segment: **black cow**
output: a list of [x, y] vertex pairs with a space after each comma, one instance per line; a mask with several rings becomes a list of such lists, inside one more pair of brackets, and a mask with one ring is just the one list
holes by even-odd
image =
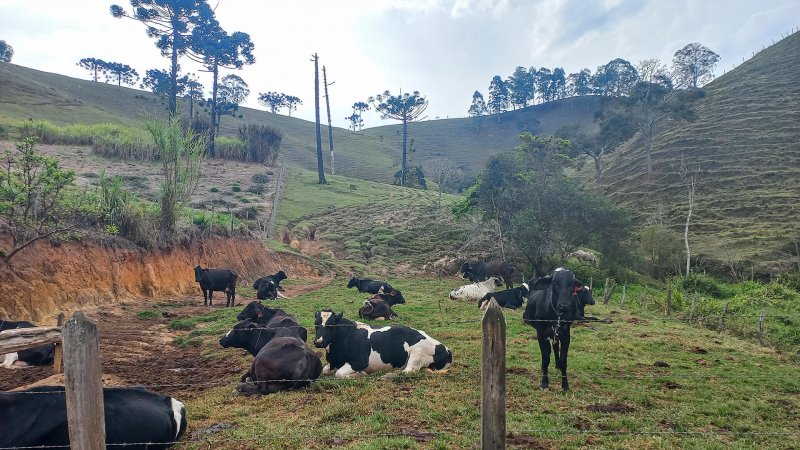
[[[129, 450], [162, 450], [168, 448], [181, 437], [186, 428], [185, 409], [183, 403], [173, 398], [163, 396], [138, 388], [103, 388], [106, 443], [120, 445]], [[44, 446], [48, 448], [69, 450], [69, 438], [64, 387], [46, 386], [19, 392], [0, 392], [0, 447], [35, 447]]]
[[525, 300], [529, 295], [530, 291], [527, 283], [523, 283], [521, 286], [507, 290], [487, 293], [482, 299], [478, 301], [478, 307], [482, 309], [488, 308], [489, 302], [493, 298], [497, 301], [498, 305], [504, 308], [515, 309], [519, 308], [523, 305]]
[[314, 343], [319, 348], [326, 348], [328, 365], [323, 369], [323, 374], [329, 373], [335, 370], [335, 377], [348, 378], [368, 373], [396, 368], [403, 368], [404, 372], [412, 372], [424, 368], [433, 371], [445, 371], [452, 363], [452, 352], [442, 344], [421, 331], [405, 326], [394, 326], [374, 327], [361, 323], [351, 321], [343, 317], [343, 312], [335, 315], [332, 310], [316, 311], [315, 320], [316, 335]]
[[577, 298], [578, 302], [577, 305], [578, 309], [577, 318], [579, 320], [600, 320], [596, 317], [589, 317], [585, 316], [585, 305], [594, 305], [595, 303], [591, 290], [585, 286], [577, 292]]
[[495, 260], [488, 262], [471, 261], [463, 263], [460, 270], [463, 278], [466, 278], [473, 282], [478, 282], [483, 281], [492, 276], [501, 277], [508, 289], [513, 288], [512, 276], [515, 270], [511, 264], [500, 260]]
[[390, 294], [395, 299], [393, 304], [399, 304], [406, 303], [400, 291], [394, 288], [386, 282], [367, 279], [359, 279], [353, 276], [349, 281], [347, 287], [348, 288], [356, 287], [359, 292], [364, 292], [373, 294], [377, 294], [382, 292]]
[[530, 285], [533, 292], [523, 315], [523, 321], [535, 328], [542, 356], [542, 372], [541, 389], [549, 388], [548, 368], [550, 360], [551, 350], [549, 339], [553, 340], [552, 347], [556, 354], [556, 368], [561, 370], [562, 377], [562, 389], [566, 392], [569, 388], [567, 377], [567, 359], [570, 340], [570, 325], [578, 316], [578, 295], [583, 289], [583, 284], [577, 280], [571, 271], [567, 269], [559, 268], [551, 275], [539, 279]]
[[306, 346], [305, 342], [294, 336], [281, 336], [272, 338], [267, 344], [263, 346], [255, 357], [248, 372], [242, 376], [241, 382], [237, 387], [238, 392], [245, 395], [258, 394], [264, 395], [285, 390], [298, 389], [309, 385], [311, 381], [319, 378], [322, 371], [322, 365], [320, 357]]
[[256, 356], [262, 348], [274, 338], [281, 337], [291, 337], [298, 338], [296, 329], [292, 326], [276, 326], [276, 324], [282, 322], [287, 317], [277, 316], [272, 324], [260, 324], [247, 319], [238, 323], [223, 337], [218, 341], [223, 348], [240, 348], [248, 351], [251, 355]]
[[305, 341], [307, 340], [307, 330], [301, 326], [295, 317], [281, 309], [273, 308], [268, 308], [258, 301], [251, 301], [237, 316], [237, 320], [243, 321], [249, 319], [253, 322], [264, 325], [268, 325], [273, 328], [282, 327], [291, 329], [295, 335]]
[[194, 267], [195, 279], [200, 285], [204, 298], [204, 306], [213, 306], [213, 301], [212, 297], [214, 291], [221, 291], [226, 293], [226, 307], [235, 306], [235, 292], [238, 275], [235, 271], [228, 269], [204, 269], [200, 266]]
[[358, 313], [360, 318], [364, 318], [370, 320], [389, 320], [397, 317], [397, 314], [392, 310], [390, 300], [386, 299], [390, 296], [387, 294], [376, 294], [375, 296], [365, 301]]
[[[9, 368], [19, 368], [31, 366], [39, 366], [52, 364], [54, 358], [55, 344], [48, 344], [44, 345], [7, 354], [0, 355], [0, 367]], [[33, 323], [25, 321], [14, 321], [0, 320], [0, 332], [15, 329], [37, 327]]]
[[[283, 297], [278, 291], [284, 290], [280, 285], [281, 281], [288, 278], [285, 272], [281, 270], [275, 274], [262, 277], [256, 280], [253, 285], [253, 289], [255, 289], [257, 293], [257, 298], [262, 300], [265, 299], [270, 298], [274, 299], [280, 296]], [[271, 281], [274, 286], [268, 285]]]

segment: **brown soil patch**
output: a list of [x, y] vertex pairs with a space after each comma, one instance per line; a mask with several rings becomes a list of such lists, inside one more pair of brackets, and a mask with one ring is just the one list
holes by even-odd
[[633, 324], [640, 324], [647, 323], [647, 321], [636, 317], [631, 317], [627, 319], [627, 322]]
[[506, 440], [506, 445], [511, 448], [543, 449], [549, 449], [554, 448], [551, 444], [541, 439], [520, 434], [508, 433]]
[[668, 368], [671, 366], [667, 363], [662, 361], [657, 361], [653, 363], [653, 366], [656, 367]]
[[692, 353], [699, 354], [707, 354], [708, 352], [709, 351], [701, 347], [695, 346], [690, 349], [690, 350]]
[[610, 413], [630, 413], [636, 410], [635, 408], [619, 403], [610, 403], [612, 404], [600, 405], [589, 405], [586, 409], [593, 412]]
[[664, 387], [668, 389], [678, 389], [682, 387], [679, 383], [678, 383], [670, 381], [664, 383]]
[[531, 374], [531, 370], [526, 368], [516, 367], [506, 368], [506, 373], [518, 375], [529, 375]]

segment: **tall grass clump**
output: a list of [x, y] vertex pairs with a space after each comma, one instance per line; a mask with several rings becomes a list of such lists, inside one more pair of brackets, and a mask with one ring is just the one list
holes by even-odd
[[18, 132], [22, 138], [31, 137], [37, 137], [40, 143], [58, 145], [91, 145], [93, 153], [104, 156], [143, 160], [157, 157], [152, 139], [145, 129], [109, 123], [97, 124], [75, 124], [63, 126], [58, 126], [43, 120], [22, 122], [18, 127]]
[[239, 139], [226, 136], [217, 136], [215, 142], [215, 158], [243, 161], [248, 161], [248, 152], [246, 143]]
[[248, 124], [238, 129], [238, 135], [240, 140], [246, 143], [249, 150], [246, 161], [259, 163], [274, 164], [279, 152], [282, 139], [282, 133], [276, 129], [268, 126], [253, 124]]

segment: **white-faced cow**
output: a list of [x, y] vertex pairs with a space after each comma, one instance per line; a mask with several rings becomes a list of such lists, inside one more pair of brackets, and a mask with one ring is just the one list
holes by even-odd
[[569, 269], [558, 268], [553, 274], [541, 278], [530, 284], [533, 292], [523, 315], [523, 322], [535, 327], [542, 357], [542, 373], [541, 388], [545, 389], [549, 387], [548, 369], [551, 352], [550, 340], [552, 340], [552, 348], [556, 356], [556, 368], [561, 370], [562, 389], [566, 392], [569, 388], [567, 377], [567, 360], [570, 341], [570, 324], [578, 318], [578, 294], [585, 291], [582, 283], [578, 281]]
[[445, 371], [452, 363], [452, 352], [445, 346], [422, 331], [404, 326], [394, 326], [374, 327], [358, 322], [351, 321], [343, 317], [343, 312], [336, 314], [330, 310], [316, 312], [315, 319], [316, 334], [314, 343], [317, 347], [326, 349], [328, 363], [323, 370], [323, 374], [334, 373], [336, 377], [348, 378], [380, 371], [402, 368], [404, 372], [413, 372], [424, 368], [430, 371]]
[[463, 278], [466, 278], [473, 282], [478, 282], [483, 281], [493, 276], [497, 277], [503, 280], [506, 285], [507, 289], [513, 288], [512, 276], [515, 270], [513, 265], [507, 262], [498, 260], [488, 262], [470, 261], [462, 263], [460, 271]]
[[195, 279], [199, 284], [204, 297], [204, 306], [213, 306], [213, 291], [225, 292], [226, 296], [226, 307], [235, 306], [235, 293], [238, 275], [233, 270], [227, 269], [204, 269], [200, 266], [194, 267]]
[[[162, 450], [168, 448], [181, 437], [186, 428], [185, 410], [183, 403], [173, 398], [163, 396], [137, 388], [103, 388], [106, 443], [111, 448], [123, 448], [131, 450]], [[68, 450], [70, 442], [68, 428], [64, 387], [45, 386], [18, 392], [0, 392], [0, 448], [24, 448], [41, 447]]]
[[[41, 346], [6, 354], [0, 354], [0, 367], [9, 369], [14, 368], [23, 368], [33, 366], [47, 365], [53, 363], [55, 348], [55, 344], [48, 344]], [[0, 333], [5, 331], [15, 329], [36, 327], [33, 323], [25, 321], [14, 321], [0, 320]]]
[[482, 299], [487, 293], [496, 292], [503, 285], [501, 280], [496, 277], [491, 277], [487, 280], [474, 283], [456, 288], [450, 292], [449, 297], [452, 300], [463, 300], [476, 301]]
[[322, 371], [322, 364], [318, 355], [307, 347], [304, 341], [298, 338], [294, 329], [283, 327], [272, 328], [268, 325], [258, 324], [247, 319], [239, 323], [220, 340], [220, 345], [226, 347], [243, 348], [255, 356], [250, 368], [241, 378], [241, 383], [237, 388], [238, 392], [245, 395], [256, 394], [264, 395], [284, 390], [298, 389], [306, 386], [313, 380], [319, 377]]

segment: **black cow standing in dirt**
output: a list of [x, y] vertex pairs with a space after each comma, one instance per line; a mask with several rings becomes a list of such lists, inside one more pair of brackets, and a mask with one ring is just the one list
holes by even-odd
[[460, 270], [463, 278], [466, 278], [473, 282], [478, 282], [483, 281], [492, 276], [495, 276], [502, 279], [506, 285], [507, 289], [513, 288], [512, 276], [515, 270], [513, 266], [507, 262], [498, 260], [487, 262], [471, 261], [463, 263]]
[[272, 328], [284, 327], [290, 329], [298, 337], [304, 341], [307, 341], [307, 330], [301, 326], [295, 317], [281, 309], [275, 308], [269, 308], [265, 306], [259, 301], [251, 301], [237, 316], [237, 320], [243, 321], [248, 319], [255, 323], [263, 325], [267, 325]]
[[[259, 324], [247, 319], [239, 323], [220, 340], [220, 346], [227, 347], [243, 348], [255, 356], [250, 368], [241, 378], [241, 383], [236, 389], [244, 395], [259, 394], [264, 395], [284, 390], [298, 389], [306, 386], [319, 377], [322, 371], [322, 364], [319, 356], [308, 348], [303, 340], [298, 338], [294, 329], [285, 327], [270, 327], [270, 324]], [[271, 322], [284, 318], [277, 315]]]
[[[185, 409], [183, 403], [173, 398], [159, 395], [140, 388], [103, 388], [106, 443], [112, 448], [123, 448], [127, 450], [163, 450], [171, 447], [173, 442], [178, 441], [186, 428]], [[18, 392], [0, 392], [0, 448], [44, 448], [68, 450], [70, 445], [64, 387], [44, 386]]]
[[[41, 346], [6, 354], [0, 354], [0, 367], [9, 368], [22, 368], [32, 366], [39, 366], [51, 364], [54, 358], [55, 344], [47, 344]], [[10, 321], [0, 319], [0, 332], [15, 329], [37, 327], [33, 323], [25, 321]]]
[[200, 266], [194, 267], [195, 279], [199, 284], [204, 296], [204, 306], [213, 306], [213, 291], [225, 292], [226, 296], [226, 307], [230, 307], [235, 306], [235, 293], [238, 275], [233, 270], [227, 269], [204, 269]]
[[551, 352], [550, 339], [556, 355], [556, 368], [561, 370], [562, 389], [566, 392], [569, 388], [567, 377], [567, 360], [570, 341], [570, 324], [578, 318], [578, 293], [583, 291], [584, 285], [578, 281], [570, 270], [559, 268], [551, 275], [541, 278], [530, 284], [533, 292], [523, 315], [523, 321], [536, 329], [539, 344], [542, 357], [542, 370], [541, 389], [549, 388], [548, 370]]
[[257, 296], [256, 294], [257, 299], [262, 300], [270, 298], [275, 299], [280, 296], [280, 297], [284, 297], [278, 292], [284, 290], [280, 285], [281, 281], [288, 278], [284, 271], [280, 270], [275, 274], [262, 277], [256, 280], [253, 285], [253, 289], [256, 290]]

